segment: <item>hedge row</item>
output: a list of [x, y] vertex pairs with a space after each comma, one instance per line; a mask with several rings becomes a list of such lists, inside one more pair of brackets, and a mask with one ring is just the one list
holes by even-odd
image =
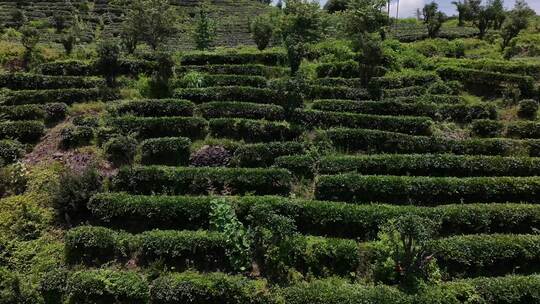
[[162, 165], [181, 166], [189, 164], [191, 140], [185, 137], [164, 137], [162, 138], [154, 138], [145, 140], [139, 145], [141, 159], [140, 160], [141, 164], [146, 165]]
[[520, 89], [522, 96], [533, 96], [535, 92], [534, 79], [533, 77], [514, 74], [505, 74], [494, 72], [450, 66], [444, 66], [437, 69], [437, 73], [445, 80], [457, 80], [461, 82], [470, 89], [484, 94], [491, 95], [499, 93], [505, 88], [505, 85], [510, 84], [515, 85]]
[[369, 99], [370, 96], [367, 90], [362, 88], [353, 88], [345, 86], [331, 86], [311, 85], [309, 88], [309, 97], [312, 99], [341, 99], [362, 100]]
[[426, 117], [389, 116], [383, 116], [367, 114], [359, 114], [335, 112], [311, 110], [296, 110], [293, 115], [292, 122], [307, 128], [328, 128], [335, 127], [362, 128], [383, 130], [404, 133], [408, 134], [425, 135], [431, 134], [431, 127], [433, 123], [431, 119]]
[[89, 89], [78, 89], [73, 88], [69, 89], [37, 90], [8, 91], [1, 99], [4, 105], [40, 104], [51, 103], [63, 103], [70, 104], [80, 102], [103, 100], [114, 100], [118, 97], [115, 93], [93, 88]]
[[14, 162], [21, 157], [22, 157], [25, 151], [23, 146], [20, 142], [13, 140], [0, 140], [0, 160], [1, 160], [6, 164], [12, 163]]
[[410, 86], [408, 87], [401, 88], [387, 89], [383, 89], [382, 92], [382, 98], [385, 99], [404, 97], [419, 96], [424, 95], [426, 92], [426, 87], [420, 86]]
[[362, 83], [360, 78], [352, 78], [330, 77], [326, 77], [324, 78], [319, 78], [312, 81], [313, 86], [314, 85], [321, 86], [327, 86], [348, 87], [358, 88], [362, 87]]
[[0, 73], [0, 87], [2, 87], [14, 90], [33, 90], [54, 89], [77, 88], [91, 88], [104, 85], [104, 80], [97, 78], [67, 76], [50, 76], [25, 73]]
[[460, 96], [455, 95], [435, 94], [427, 94], [420, 96], [407, 96], [383, 99], [383, 101], [393, 101], [403, 103], [416, 103], [421, 102], [425, 103], [446, 104], [460, 104], [465, 102], [464, 98]]
[[324, 131], [321, 135], [330, 139], [335, 147], [349, 151], [367, 151], [377, 153], [450, 153], [464, 155], [500, 155], [504, 156], [517, 155], [540, 156], [540, 142], [536, 140], [486, 139], [473, 139], [459, 140], [425, 136], [416, 136], [398, 133], [375, 130], [337, 128]]
[[[540, 223], [540, 205], [526, 204], [460, 204], [429, 207], [371, 204], [363, 205], [334, 202], [293, 199], [274, 196], [227, 197], [234, 207], [241, 222], [249, 223], [258, 208], [265, 208], [292, 219], [300, 233], [304, 234], [364, 240], [372, 240], [376, 238], [380, 227], [392, 219], [405, 214], [413, 214], [440, 222], [438, 233], [442, 236], [481, 233], [532, 233]], [[137, 232], [155, 229], [191, 230], [209, 229], [210, 223], [211, 202], [218, 197], [212, 196], [194, 196], [132, 195], [124, 193], [101, 193], [93, 196], [87, 207], [100, 225]]]
[[217, 87], [193, 88], [177, 89], [174, 94], [176, 98], [186, 99], [198, 103], [202, 103], [216, 101], [227, 101], [250, 102], [264, 104], [272, 104], [285, 105], [286, 100], [281, 97], [279, 92], [270, 89], [262, 88], [245, 87], [237, 86], [230, 86], [226, 87]]
[[180, 61], [182, 65], [205, 65], [228, 64], [253, 64], [276, 65], [282, 65], [288, 63], [287, 55], [285, 52], [279, 51], [264, 51], [260, 52], [248, 52], [226, 53], [204, 52], [200, 52], [185, 54], [181, 56]]
[[[267, 80], [264, 76], [241, 75], [214, 74], [207, 74], [202, 76], [200, 84], [200, 87], [230, 86], [242, 86], [263, 88], [267, 86]], [[172, 87], [179, 88], [186, 87], [186, 82], [182, 79], [177, 79], [173, 81]]]
[[38, 141], [44, 133], [45, 126], [44, 126], [43, 122], [33, 120], [29, 121], [18, 121], [4, 122], [0, 123], [0, 139], [15, 139], [21, 142], [26, 143], [32, 143]]
[[536, 235], [495, 234], [491, 235], [474, 235], [456, 236], [435, 240], [428, 246], [430, 251], [435, 253], [439, 266], [452, 276], [494, 276], [515, 273], [533, 273], [540, 270], [540, 236]]
[[136, 254], [139, 262], [143, 265], [148, 265], [156, 261], [160, 261], [179, 270], [186, 269], [193, 266], [200, 270], [215, 270], [220, 268], [229, 269], [225, 252], [227, 247], [225, 237], [218, 232], [200, 231], [154, 230], [134, 235], [123, 232], [119, 232], [102, 227], [81, 226], [67, 231], [65, 238], [65, 254], [67, 263], [72, 264], [83, 263], [87, 265], [99, 265], [110, 261], [131, 259]]
[[540, 177], [470, 177], [466, 178], [444, 177], [419, 177], [397, 176], [374, 176], [354, 174], [342, 174], [340, 175], [325, 175], [318, 178], [315, 189], [315, 198], [322, 200], [353, 202], [359, 203], [378, 202], [401, 204], [435, 205], [446, 203], [464, 203], [523, 202], [538, 203], [540, 199]]
[[497, 114], [496, 108], [493, 104], [487, 103], [480, 103], [471, 105], [465, 104], [442, 104], [418, 102], [419, 103], [407, 103], [395, 101], [366, 101], [360, 102], [345, 100], [316, 100], [311, 107], [316, 110], [340, 112], [347, 112], [363, 114], [385, 115], [402, 116], [400, 115], [411, 116], [423, 116], [442, 121], [447, 120], [466, 123], [478, 119], [497, 119]]
[[306, 150], [306, 144], [299, 142], [271, 142], [267, 143], [248, 144], [243, 145], [236, 149], [233, 156], [232, 161], [233, 164], [239, 167], [268, 167], [272, 165], [275, 159], [281, 156], [288, 155], [303, 154]]
[[446, 58], [439, 57], [435, 59], [435, 63], [438, 64], [457, 66], [461, 68], [471, 68], [479, 70], [483, 70], [505, 74], [517, 74], [530, 76], [536, 79], [540, 79], [540, 65], [536, 62], [513, 60], [504, 60], [480, 59]]
[[67, 105], [60, 103], [51, 103], [43, 105], [30, 104], [26, 105], [10, 106], [0, 106], [0, 114], [2, 118], [9, 120], [44, 120], [48, 122], [55, 122], [64, 118], [66, 114], [67, 110]]
[[209, 120], [209, 127], [211, 136], [218, 138], [226, 138], [238, 140], [243, 140], [247, 142], [261, 142], [286, 141], [296, 139], [301, 133], [301, 131], [285, 122], [271, 122], [262, 120], [227, 118], [217, 118]]
[[337, 174], [347, 172], [354, 172], [369, 175], [401, 175], [424, 176], [454, 176], [458, 177], [477, 176], [540, 176], [540, 158], [488, 156], [468, 156], [445, 154], [419, 154], [409, 155], [387, 154], [379, 155], [341, 156], [331, 156], [322, 158], [318, 164], [318, 173], [323, 174]]
[[272, 67], [259, 64], [242, 64], [240, 65], [227, 64], [223, 65], [185, 65], [179, 66], [175, 68], [177, 74], [186, 73], [186, 72], [195, 71], [213, 74], [240, 75], [262, 76], [265, 77], [270, 78], [286, 76], [288, 74], [288, 70], [286, 68], [278, 67]]
[[[37, 72], [41, 74], [59, 76], [82, 76], [99, 75], [100, 73], [94, 62], [90, 61], [70, 60], [66, 60], [40, 64], [37, 68]], [[146, 74], [150, 74], [157, 69], [157, 62], [140, 59], [133, 59], [121, 58], [119, 61], [119, 68], [117, 71], [118, 74], [123, 74], [135, 76], [142, 73]]]
[[513, 138], [540, 139], [540, 123], [532, 121], [520, 121], [518, 122], [513, 122], [507, 125], [506, 132], [506, 136]]
[[238, 194], [253, 193], [259, 195], [273, 194], [288, 195], [291, 187], [291, 174], [285, 169], [259, 169], [237, 168], [216, 168], [210, 167], [200, 168], [168, 167], [152, 166], [144, 167], [122, 168], [114, 180], [114, 189], [120, 191], [128, 191], [137, 194], [164, 193], [173, 194], [199, 194], [218, 193]]
[[141, 100], [136, 100], [122, 101], [116, 105], [112, 106], [108, 111], [117, 115], [129, 115], [149, 117], [178, 116], [192, 116], [194, 111], [194, 105], [190, 101], [178, 99], [145, 99]]
[[285, 120], [285, 112], [283, 107], [276, 105], [245, 102], [222, 102], [218, 101], [216, 102], [202, 103], [198, 108], [204, 118], [241, 118], [254, 119], [277, 120]]
[[197, 139], [204, 138], [207, 133], [208, 122], [202, 118], [192, 117], [141, 117], [125, 116], [123, 117], [111, 118], [108, 124], [116, 130], [116, 131], [126, 135], [134, 133], [140, 138], [176, 137], [188, 137], [191, 139]]
[[435, 72], [427, 71], [407, 71], [405, 72], [395, 73], [391, 73], [384, 75], [386, 76], [372, 78], [369, 85], [369, 89], [373, 97], [381, 96], [382, 91], [385, 89], [395, 89], [416, 86], [423, 86], [425, 87], [432, 83], [439, 81], [440, 77]]
[[207, 273], [201, 274], [194, 272], [173, 273], [160, 276], [151, 283], [138, 273], [129, 271], [85, 270], [71, 273], [59, 272], [48, 273], [40, 284], [40, 291], [47, 304], [66, 302], [73, 303], [141, 303], [168, 304], [197, 302], [204, 303], [249, 304], [274, 304], [279, 303], [302, 304], [340, 304], [345, 303], [358, 304], [362, 303], [393, 304], [451, 304], [468, 302], [493, 304], [497, 303], [514, 304], [539, 302], [540, 275], [523, 276], [513, 275], [509, 276], [460, 280], [431, 285], [414, 295], [406, 294], [393, 287], [380, 285], [353, 284], [343, 280], [329, 279], [297, 283], [286, 287], [271, 289], [265, 280], [252, 280], [242, 276], [227, 275], [222, 273]]
[[[352, 78], [356, 78], [361, 76], [364, 68], [357, 61], [351, 60], [346, 61], [325, 63], [318, 64], [315, 71], [318, 78], [329, 77]], [[386, 70], [384, 67], [377, 67], [375, 71], [375, 76], [381, 76], [385, 74]]]

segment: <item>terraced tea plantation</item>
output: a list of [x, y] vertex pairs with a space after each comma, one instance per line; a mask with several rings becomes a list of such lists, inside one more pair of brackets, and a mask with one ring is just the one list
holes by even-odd
[[[427, 39], [423, 29], [429, 25], [403, 23], [382, 40], [364, 40], [363, 50], [344, 37], [324, 37], [303, 46], [302, 38], [291, 48], [286, 25], [304, 23], [323, 11], [304, 1], [286, 1], [300, 11], [277, 10], [284, 42], [273, 37], [276, 48], [243, 47], [193, 51], [138, 50], [128, 54], [111, 41], [77, 45], [91, 52], [59, 55], [48, 44], [57, 33], [41, 37], [41, 49], [29, 48], [27, 29], [21, 29], [23, 54], [15, 54], [2, 48], [0, 83], [0, 304], [42, 303], [47, 304], [173, 304], [177, 303], [278, 304], [429, 304], [509, 304], [540, 303], [540, 121], [538, 117], [540, 90], [540, 61], [522, 52], [510, 61], [496, 38], [480, 40], [472, 20], [462, 28], [447, 22], [436, 39]], [[31, 1], [23, 6], [29, 16], [40, 16], [74, 3]], [[529, 16], [531, 22], [508, 48], [525, 45], [525, 35], [540, 35], [537, 16]], [[232, 34], [212, 42], [221, 46], [251, 44]], [[102, 8], [122, 16], [122, 5], [96, 1], [93, 12]], [[185, 39], [170, 38], [166, 48], [184, 49]], [[490, 33], [504, 38], [505, 26]], [[228, 11], [237, 6], [218, 1]], [[4, 0], [0, 9], [13, 4]], [[10, 46], [14, 39], [0, 41]]]

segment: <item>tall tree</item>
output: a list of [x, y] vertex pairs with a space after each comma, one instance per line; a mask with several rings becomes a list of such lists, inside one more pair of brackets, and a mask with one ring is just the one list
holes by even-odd
[[470, 8], [467, 2], [463, 2], [459, 0], [457, 1], [453, 1], [452, 3], [456, 8], [458, 12], [458, 26], [464, 26], [465, 22], [466, 19], [467, 21], [468, 16], [470, 13]]
[[535, 13], [528, 5], [525, 0], [517, 0], [515, 5], [513, 9], [509, 12], [508, 16], [502, 25], [501, 34], [503, 38], [502, 45], [501, 44], [502, 49], [506, 48], [512, 39], [517, 36], [520, 32], [528, 27], [529, 23], [529, 18], [535, 15]]
[[216, 21], [211, 17], [209, 5], [203, 2], [199, 7], [196, 21], [195, 30], [193, 33], [193, 37], [195, 41], [196, 47], [199, 50], [208, 50], [210, 47], [215, 37], [216, 33]]
[[492, 0], [488, 5], [490, 8], [492, 12], [492, 16], [493, 20], [492, 24], [494, 29], [499, 30], [501, 27], [506, 17], [506, 13], [504, 7], [504, 0]]
[[444, 14], [438, 10], [438, 4], [434, 2], [425, 5], [423, 9], [424, 22], [428, 29], [428, 35], [430, 38], [434, 38], [438, 36], [440, 29], [445, 18]]

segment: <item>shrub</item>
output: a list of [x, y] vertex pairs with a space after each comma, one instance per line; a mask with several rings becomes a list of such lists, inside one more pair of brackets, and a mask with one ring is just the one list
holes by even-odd
[[485, 119], [474, 120], [471, 125], [471, 129], [473, 134], [477, 136], [484, 137], [497, 137], [501, 136], [504, 127], [503, 123], [495, 120]]
[[76, 126], [85, 126], [93, 128], [97, 128], [99, 125], [99, 119], [97, 116], [89, 115], [79, 115], [74, 117], [72, 123]]
[[5, 139], [16, 139], [21, 142], [26, 143], [30, 143], [38, 141], [44, 133], [44, 126], [42, 122], [36, 121], [15, 121], [11, 122], [6, 122], [0, 123], [0, 138]]
[[317, 165], [317, 161], [314, 157], [307, 155], [288, 155], [275, 158], [274, 163], [274, 167], [283, 168], [288, 170], [296, 177], [313, 178], [316, 170]]
[[283, 107], [277, 105], [242, 102], [208, 102], [200, 105], [198, 108], [204, 118], [243, 118], [254, 119], [277, 120], [283, 120], [285, 117], [285, 112]]
[[360, 128], [378, 129], [402, 133], [422, 135], [430, 134], [432, 122], [428, 117], [408, 117], [386, 116], [381, 116], [366, 114], [361, 114], [343, 113], [309, 110], [295, 110], [291, 121], [307, 128], [324, 128], [337, 127]]
[[68, 108], [66, 104], [64, 103], [48, 103], [43, 106], [43, 108], [46, 113], [46, 122], [51, 123], [57, 122], [62, 120], [66, 118]]
[[[196, 85], [185, 75], [191, 75], [187, 73], [180, 79], [174, 81], [173, 87], [185, 88], [196, 87], [205, 87], [228, 86], [236, 86], [251, 87], [262, 88], [266, 87], [267, 83], [267, 79], [262, 76], [243, 75], [211, 74], [200, 74], [200, 78]], [[199, 73], [197, 72], [190, 72], [193, 73]]]
[[176, 73], [185, 73], [190, 71], [203, 72], [213, 74], [240, 75], [261, 76], [270, 78], [281, 77], [287, 75], [287, 69], [280, 67], [276, 67], [266, 66], [262, 64], [214, 64], [210, 65], [183, 65], [176, 68]]
[[194, 105], [190, 102], [186, 100], [170, 99], [144, 99], [142, 100], [136, 100], [124, 101], [110, 108], [110, 112], [119, 115], [130, 115], [148, 117], [180, 116], [193, 116]]
[[434, 205], [442, 203], [505, 202], [516, 202], [527, 201], [532, 203], [537, 201], [536, 196], [540, 190], [540, 180], [535, 177], [471, 177], [465, 178], [443, 177], [418, 177], [396, 176], [364, 176], [356, 174], [344, 174], [342, 175], [330, 175], [320, 177], [316, 184], [315, 195], [317, 199], [326, 200], [352, 202], [385, 202], [397, 204], [406, 204], [411, 203], [427, 205]]
[[359, 88], [357, 87], [362, 87], [361, 79], [359, 78], [352, 78], [330, 77], [326, 77], [324, 78], [320, 78], [313, 80], [312, 79], [312, 84], [317, 86], [336, 87], [334, 86], [343, 87], [353, 87]]
[[4, 87], [13, 90], [38, 90], [57, 89], [78, 88], [82, 89], [87, 88], [93, 88], [104, 84], [104, 82], [99, 79], [86, 77], [66, 76], [50, 76], [25, 73], [12, 73], [8, 74], [4, 73], [0, 75], [0, 87]]
[[244, 140], [247, 142], [256, 142], [285, 141], [295, 139], [300, 135], [300, 131], [286, 123], [278, 122], [271, 122], [258, 120], [226, 118], [216, 118], [209, 121], [210, 134], [214, 137], [221, 138], [227, 138], [239, 140]]
[[[268, 51], [256, 52], [251, 51], [217, 52], [195, 52], [184, 54], [180, 57], [181, 66], [197, 65], [210, 67], [217, 65], [244, 65], [257, 64], [273, 66], [274, 65], [281, 65], [287, 62], [286, 53], [278, 50], [266, 50]], [[230, 73], [234, 75], [238, 73]]]
[[137, 145], [137, 140], [131, 137], [127, 136], [117, 136], [110, 139], [104, 144], [103, 149], [106, 156], [108, 160], [118, 167], [123, 165], [127, 165], [132, 164], [136, 153]]
[[163, 276], [154, 281], [150, 292], [153, 303], [160, 304], [171, 304], [179, 302], [188, 302], [194, 299], [204, 299], [209, 303], [239, 304], [252, 303], [268, 304], [273, 303], [272, 298], [264, 281], [260, 280], [251, 280], [241, 276], [232, 276], [219, 273], [208, 273], [202, 274], [187, 272], [188, 273], [171, 274]]
[[518, 117], [519, 117], [523, 119], [529, 119], [533, 120], [536, 119], [538, 110], [539, 108], [539, 104], [535, 100], [529, 99], [527, 100], [523, 100], [519, 102], [518, 113], [517, 111]]
[[273, 35], [274, 30], [273, 28], [274, 26], [271, 19], [270, 15], [261, 15], [254, 18], [250, 25], [250, 29], [252, 34], [252, 38], [260, 51], [264, 50], [268, 45]]
[[46, 113], [42, 106], [36, 105], [21, 105], [19, 106], [0, 106], [0, 114], [3, 119], [10, 120], [41, 120], [45, 119]]
[[231, 158], [231, 152], [222, 146], [210, 145], [206, 145], [194, 153], [190, 158], [190, 165], [197, 167], [225, 167], [229, 165]]
[[[95, 76], [100, 75], [99, 71], [97, 67], [96, 61], [91, 61], [67, 60], [65, 61], [58, 61], [40, 64], [37, 68], [37, 72], [47, 75], [64, 76], [86, 76], [93, 75]], [[156, 68], [156, 62], [142, 59], [137, 59], [119, 58], [118, 74], [136, 76], [142, 73], [147, 74], [151, 74]]]
[[226, 87], [217, 87], [195, 88], [177, 89], [175, 92], [175, 98], [181, 98], [190, 100], [196, 103], [202, 103], [216, 101], [229, 101], [250, 102], [266, 104], [270, 104], [285, 105], [286, 100], [282, 100], [278, 92], [273, 90], [261, 88], [245, 87], [230, 86]]
[[386, 76], [372, 78], [369, 84], [369, 88], [370, 92], [373, 97], [380, 97], [384, 89], [396, 89], [410, 87], [421, 86], [425, 86], [435, 82], [440, 81], [440, 77], [436, 73], [429, 71], [419, 71], [407, 70], [402, 72], [396, 73], [391, 73], [384, 75]]
[[382, 98], [385, 99], [404, 97], [419, 96], [426, 94], [426, 88], [422, 86], [410, 86], [402, 88], [387, 89], [383, 89], [382, 94]]
[[116, 86], [116, 79], [118, 72], [119, 68], [119, 64], [120, 48], [114, 41], [108, 40], [104, 40], [99, 43], [97, 50], [98, 58], [95, 64], [97, 69], [98, 73], [104, 77], [106, 82], [107, 86], [112, 87]]
[[5, 96], [3, 96], [3, 101], [5, 105], [39, 104], [54, 103], [61, 103], [70, 104], [80, 102], [103, 100], [112, 100], [118, 98], [114, 93], [108, 92], [98, 89], [79, 89], [73, 88], [71, 89], [43, 90], [31, 90], [13, 91], [7, 92]]
[[4, 164], [9, 164], [14, 162], [21, 157], [22, 157], [24, 152], [23, 147], [18, 141], [12, 140], [0, 140], [0, 160], [2, 160]]
[[126, 237], [112, 230], [102, 227], [84, 226], [80, 226], [67, 231], [65, 238], [65, 255], [67, 263], [72, 264], [83, 263], [89, 265], [99, 265], [113, 259], [118, 256], [121, 249], [118, 245], [121, 239]]
[[147, 138], [168, 137], [188, 137], [192, 139], [198, 139], [206, 137], [208, 122], [202, 118], [190, 117], [139, 117], [125, 116], [111, 119], [109, 123], [114, 129], [123, 134], [128, 134], [135, 133], [137, 137], [143, 139]]
[[323, 132], [321, 135], [329, 138], [334, 146], [337, 148], [350, 151], [365, 151], [381, 153], [450, 153], [462, 155], [498, 155], [507, 156], [519, 153], [523, 155], [537, 156], [540, 151], [538, 144], [535, 140], [522, 141], [507, 139], [468, 139], [460, 140], [435, 137], [421, 136], [416, 136], [376, 130], [352, 129], [331, 129]]
[[181, 137], [175, 138], [158, 138], [145, 140], [140, 145], [141, 163], [145, 165], [165, 165], [178, 166], [187, 165], [189, 162], [191, 141], [189, 138]]
[[328, 63], [322, 63], [316, 66], [316, 73], [318, 78], [329, 77], [353, 78], [357, 78], [361, 76], [361, 71], [359, 63], [353, 60], [348, 61]]
[[66, 149], [70, 149], [90, 144], [94, 137], [94, 132], [93, 128], [85, 126], [69, 126], [62, 129], [60, 135], [60, 144], [61, 148]]
[[538, 264], [539, 237], [535, 235], [515, 235], [495, 234], [493, 235], [478, 235], [456, 236], [440, 239], [432, 242], [431, 246], [432, 252], [436, 252], [437, 263], [450, 275], [455, 276], [463, 275], [467, 276], [498, 275], [502, 275], [516, 272], [521, 273], [531, 273], [537, 271]]
[[536, 176], [540, 170], [540, 159], [527, 157], [476, 156], [468, 156], [445, 154], [414, 154], [410, 155], [386, 154], [379, 155], [345, 156], [330, 156], [321, 158], [318, 164], [319, 174], [336, 174], [348, 172], [354, 172], [367, 175], [401, 175], [424, 176], [456, 176], [460, 177], [477, 176]]
[[232, 194], [254, 193], [258, 195], [271, 194], [287, 195], [290, 190], [291, 176], [287, 170], [279, 169], [214, 168], [190, 168], [149, 166], [151, 167], [122, 168], [114, 181], [114, 189], [142, 194], [148, 193], [195, 194], [220, 193], [225, 192]]
[[305, 144], [298, 142], [269, 142], [271, 143], [249, 144], [241, 146], [235, 151], [233, 158], [233, 164], [240, 167], [267, 167], [271, 166], [276, 158], [284, 155], [301, 154], [305, 153]]
[[353, 88], [345, 86], [329, 86], [311, 85], [309, 88], [309, 93], [308, 97], [312, 99], [343, 99], [364, 100], [370, 98], [369, 94], [366, 89], [362, 88]]

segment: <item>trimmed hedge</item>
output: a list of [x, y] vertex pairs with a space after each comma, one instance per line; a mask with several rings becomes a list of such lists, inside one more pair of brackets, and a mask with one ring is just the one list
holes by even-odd
[[67, 76], [50, 76], [25, 73], [0, 73], [0, 87], [3, 87], [14, 90], [38, 90], [55, 89], [78, 88], [82, 89], [85, 88], [94, 88], [105, 84], [104, 80], [97, 78]]
[[29, 104], [30, 105], [8, 106], [0, 106], [0, 115], [3, 119], [10, 120], [44, 120], [47, 115], [46, 111], [45, 111], [41, 105], [37, 105]]
[[189, 88], [181, 89], [177, 89], [174, 94], [176, 98], [186, 99], [196, 103], [202, 103], [216, 101], [228, 101], [249, 102], [265, 104], [269, 104], [286, 105], [287, 100], [285, 100], [281, 97], [279, 92], [265, 88], [259, 88], [236, 86], [228, 86], [224, 87]]
[[487, 119], [480, 119], [472, 122], [471, 126], [471, 130], [474, 135], [481, 137], [498, 137], [502, 136], [503, 131], [504, 127], [504, 123], [500, 121]]
[[497, 113], [495, 105], [488, 103], [481, 103], [472, 105], [464, 104], [442, 104], [418, 102], [419, 103], [406, 103], [394, 101], [366, 101], [360, 102], [345, 100], [316, 100], [311, 107], [316, 110], [340, 112], [348, 112], [362, 114], [382, 115], [403, 116], [425, 116], [439, 121], [448, 120], [459, 122], [470, 122], [477, 119], [497, 119]]
[[219, 193], [238, 194], [253, 193], [259, 195], [273, 194], [288, 195], [291, 187], [291, 174], [285, 169], [259, 169], [237, 168], [215, 168], [211, 167], [199, 168], [166, 167], [154, 166], [144, 167], [122, 168], [114, 180], [113, 189], [121, 191], [129, 191], [136, 194], [165, 193], [172, 194], [198, 194]]
[[488, 156], [466, 156], [446, 154], [420, 154], [410, 155], [383, 154], [379, 155], [343, 156], [331, 156], [322, 158], [318, 163], [319, 174], [336, 174], [348, 172], [354, 172], [367, 175], [402, 175], [425, 176], [454, 176], [458, 177], [477, 176], [540, 176], [540, 158]]
[[[241, 75], [214, 74], [207, 74], [202, 76], [201, 82], [199, 87], [231, 86], [241, 86], [263, 88], [267, 86], [267, 80], [264, 76]], [[172, 86], [175, 88], [179, 88], [186, 87], [185, 82], [181, 79], [173, 80]]]
[[107, 92], [100, 89], [83, 89], [71, 88], [69, 89], [39, 90], [32, 90], [10, 91], [5, 94], [2, 98], [2, 102], [6, 105], [38, 104], [53, 103], [60, 103], [71, 104], [79, 102], [84, 102], [102, 100], [113, 100], [118, 98], [114, 92]]
[[136, 133], [139, 138], [179, 137], [187, 137], [191, 139], [197, 139], [204, 138], [207, 133], [208, 122], [202, 118], [192, 117], [141, 117], [126, 116], [122, 117], [112, 118], [108, 124], [121, 133], [124, 134]]
[[306, 144], [299, 142], [269, 142], [271, 143], [248, 144], [239, 147], [235, 152], [233, 156], [232, 163], [237, 166], [242, 167], [267, 167], [271, 166], [276, 158], [286, 155], [303, 154], [306, 150]]
[[448, 104], [458, 104], [466, 102], [462, 96], [452, 95], [437, 94], [437, 95], [430, 94], [426, 94], [421, 96], [407, 96], [383, 99], [383, 101], [394, 101], [402, 103], [416, 103], [421, 102], [425, 103]]
[[455, 236], [432, 241], [429, 247], [431, 252], [434, 252], [437, 259], [437, 263], [451, 276], [482, 276], [487, 275], [494, 276], [515, 273], [533, 273], [540, 270], [540, 236], [534, 235], [496, 234], [492, 235], [475, 235]]
[[411, 86], [403, 88], [388, 89], [384, 89], [382, 92], [382, 99], [405, 97], [417, 96], [418, 97], [425, 94], [427, 90], [426, 89], [425, 87], [421, 86]]
[[92, 127], [84, 126], [67, 126], [62, 129], [60, 133], [60, 147], [64, 149], [76, 148], [82, 146], [89, 145], [94, 138], [94, 130]]
[[81, 226], [71, 229], [66, 233], [65, 244], [66, 261], [70, 264], [83, 263], [87, 265], [99, 265], [111, 261], [128, 259], [136, 255], [141, 264], [146, 265], [159, 261], [179, 269], [185, 269], [193, 265], [201, 270], [218, 269], [221, 265], [227, 269], [226, 241], [223, 235], [217, 232], [199, 231], [153, 230], [134, 235], [101, 227], [87, 226]]
[[525, 202], [536, 203], [540, 202], [540, 177], [470, 177], [466, 178], [444, 177], [419, 177], [397, 176], [370, 176], [355, 174], [343, 174], [341, 175], [325, 175], [318, 178], [315, 190], [315, 198], [322, 200], [353, 202], [381, 202], [399, 204], [435, 205], [444, 203], [507, 202]]
[[328, 77], [332, 77], [351, 78], [360, 77], [361, 71], [359, 63], [353, 60], [338, 62], [326, 63], [322, 63], [317, 65], [315, 71], [318, 78]]
[[396, 73], [391, 73], [384, 75], [386, 76], [372, 78], [369, 84], [369, 90], [373, 97], [380, 97], [384, 89], [396, 89], [419, 86], [426, 87], [430, 84], [435, 82], [440, 81], [440, 77], [435, 72], [429, 71], [410, 71]]
[[123, 101], [118, 104], [111, 107], [109, 111], [118, 115], [130, 115], [148, 117], [180, 116], [193, 116], [194, 106], [190, 101], [178, 99], [145, 99], [141, 100], [135, 100]]
[[238, 140], [243, 140], [247, 142], [259, 142], [286, 141], [295, 139], [302, 133], [299, 129], [292, 126], [285, 122], [273, 122], [261, 120], [229, 118], [217, 118], [209, 120], [210, 135], [217, 138], [228, 138]]
[[540, 123], [531, 121], [521, 121], [517, 122], [513, 122], [507, 125], [506, 136], [513, 138], [517, 138], [522, 139], [526, 138], [529, 139], [540, 139]]
[[[294, 220], [299, 232], [303, 234], [366, 240], [375, 239], [381, 226], [390, 220], [404, 214], [413, 214], [440, 222], [439, 234], [444, 236], [448, 235], [482, 233], [532, 233], [540, 223], [540, 205], [526, 204], [462, 204], [427, 207], [371, 204], [363, 205], [334, 202], [293, 199], [274, 196], [248, 196], [244, 197], [228, 197], [227, 200], [231, 201], [241, 221], [248, 223], [253, 213], [253, 208], [262, 206]], [[211, 201], [219, 197], [211, 196], [196, 196], [132, 195], [124, 193], [101, 193], [93, 196], [87, 206], [99, 224], [137, 232], [154, 229], [196, 230], [210, 228]]]
[[297, 110], [293, 113], [292, 122], [311, 129], [316, 128], [344, 127], [353, 128], [359, 128], [376, 129], [403, 133], [421, 135], [427, 135], [431, 134], [431, 127], [433, 123], [431, 119], [426, 117], [389, 116], [383, 116], [367, 114], [358, 114], [335, 112], [320, 111], [314, 110]]
[[0, 139], [15, 139], [21, 142], [26, 143], [32, 143], [38, 141], [44, 133], [45, 126], [44, 126], [43, 122], [32, 120], [28, 121], [16, 121], [4, 122], [0, 123]]
[[438, 57], [433, 59], [437, 65], [438, 64], [457, 66], [463, 68], [471, 68], [479, 70], [483, 70], [505, 74], [518, 74], [530, 76], [540, 80], [540, 64], [536, 62], [517, 60], [504, 60], [482, 59], [446, 58]]
[[283, 168], [289, 170], [295, 177], [306, 178], [313, 178], [318, 164], [318, 160], [316, 158], [309, 155], [287, 155], [278, 157], [274, 161], [274, 167]]
[[445, 80], [457, 80], [463, 83], [467, 87], [472, 90], [484, 94], [491, 95], [501, 93], [506, 84], [512, 84], [517, 86], [520, 90], [522, 95], [527, 97], [535, 95], [534, 77], [524, 76], [516, 74], [504, 74], [495, 72], [450, 66], [442, 66], [435, 71]]
[[139, 147], [140, 150], [141, 164], [148, 165], [163, 165], [180, 166], [189, 164], [191, 140], [185, 137], [165, 137], [163, 138], [156, 138], [144, 140]]
[[358, 88], [362, 87], [362, 82], [360, 78], [352, 78], [330, 77], [326, 77], [324, 78], [320, 78], [313, 80], [312, 79], [312, 84], [318, 86], [325, 86], [336, 87], [334, 86], [343, 87], [349, 87]]
[[269, 304], [274, 302], [265, 281], [261, 280], [251, 280], [243, 276], [232, 276], [219, 273], [208, 273], [202, 274], [187, 272], [188, 273], [170, 274], [160, 277], [153, 282], [150, 291], [152, 303], [159, 304], [192, 303], [194, 300], [201, 303], [243, 304]]
[[[72, 60], [66, 60], [64, 61], [58, 61], [40, 64], [37, 68], [37, 72], [41, 74], [59, 76], [82, 76], [99, 75], [99, 71], [94, 62], [90, 61]], [[119, 65], [118, 74], [122, 74], [136, 76], [142, 73], [146, 74], [150, 74], [157, 69], [157, 62], [140, 59], [119, 58]]]
[[4, 164], [7, 164], [12, 163], [19, 159], [21, 157], [22, 157], [25, 151], [23, 145], [19, 142], [15, 140], [0, 140], [0, 160], [3, 160]]
[[447, 139], [438, 137], [416, 136], [398, 133], [375, 130], [337, 128], [324, 131], [322, 135], [328, 137], [337, 148], [349, 151], [365, 151], [377, 153], [450, 153], [462, 155], [500, 155], [504, 156], [519, 155], [540, 156], [540, 142], [533, 140], [491, 139], [469, 139], [463, 140]]
[[362, 88], [354, 88], [343, 86], [331, 86], [311, 85], [309, 88], [309, 97], [312, 99], [339, 99], [362, 100], [369, 99], [370, 96], [367, 90]]
[[284, 120], [285, 114], [283, 107], [276, 105], [245, 102], [221, 102], [210, 102], [199, 105], [198, 109], [204, 118], [241, 118], [254, 119], [277, 120]]
[[268, 65], [282, 65], [288, 63], [287, 55], [285, 52], [279, 51], [264, 51], [260, 52], [242, 52], [226, 53], [204, 52], [197, 52], [185, 54], [180, 57], [180, 61], [182, 65], [205, 65], [228, 64], [255, 64], [253, 63]]
[[231, 64], [226, 64], [222, 65], [187, 65], [177, 66], [175, 69], [177, 74], [180, 74], [192, 71], [195, 71], [213, 74], [240, 75], [262, 76], [270, 78], [286, 76], [289, 72], [288, 69], [281, 67], [275, 67], [267, 66], [259, 64], [239, 64], [235, 65]]

